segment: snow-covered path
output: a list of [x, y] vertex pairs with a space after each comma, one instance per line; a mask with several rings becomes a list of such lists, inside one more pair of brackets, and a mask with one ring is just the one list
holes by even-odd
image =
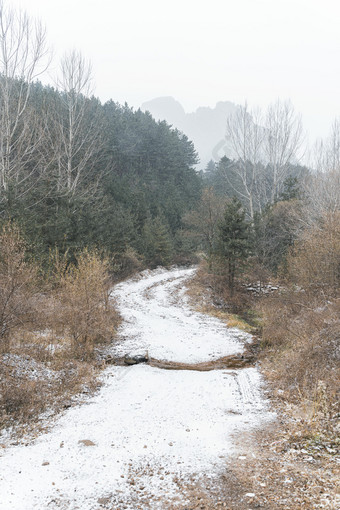
[[[127, 367], [111, 367], [103, 373], [104, 384], [98, 395], [90, 399], [87, 404], [69, 409], [56, 423], [50, 432], [42, 436], [32, 445], [11, 447], [0, 453], [0, 510], [66, 509], [97, 510], [101, 504], [103, 508], [161, 508], [178, 493], [178, 480], [198, 480], [201, 473], [208, 473], [212, 479], [220, 474], [233, 447], [232, 434], [256, 426], [272, 416], [262, 395], [260, 376], [255, 367], [238, 370], [216, 370], [208, 372], [163, 370], [146, 365]], [[124, 320], [121, 332], [124, 342], [112, 349], [113, 354], [143, 354], [147, 351], [153, 358], [192, 363], [216, 359], [231, 354], [242, 352], [244, 343], [250, 339], [238, 330], [229, 330], [218, 320], [190, 310], [183, 293], [183, 282], [194, 273], [192, 269], [147, 272], [141, 279], [127, 281], [117, 286], [114, 293]]]

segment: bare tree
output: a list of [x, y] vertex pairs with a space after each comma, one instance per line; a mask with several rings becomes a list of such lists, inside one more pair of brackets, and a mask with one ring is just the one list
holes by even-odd
[[314, 145], [311, 158], [310, 166], [315, 171], [303, 182], [305, 200], [303, 212], [300, 221], [305, 227], [322, 228], [320, 222], [320, 218], [340, 213], [340, 120], [336, 118], [331, 127], [330, 134], [325, 140], [318, 140]]
[[262, 147], [264, 132], [261, 119], [262, 115], [259, 109], [250, 111], [246, 102], [244, 106], [239, 106], [235, 112], [227, 118], [226, 137], [233, 156], [236, 161], [233, 167], [233, 171], [236, 172], [242, 184], [242, 188], [234, 186], [232, 180], [228, 179], [228, 170], [226, 173], [226, 177], [236, 194], [248, 202], [250, 218], [254, 219], [255, 203], [261, 208], [261, 199], [258, 195], [260, 175], [259, 175], [262, 157]]
[[317, 172], [322, 172], [327, 170], [327, 166], [326, 147], [324, 139], [317, 139], [309, 151], [308, 156], [308, 167]]
[[313, 204], [314, 209], [319, 211], [320, 215], [324, 214], [326, 212], [334, 213], [340, 211], [340, 169], [336, 170], [331, 170], [322, 174], [318, 173], [312, 180], [312, 182], [309, 187], [310, 192], [309, 194], [310, 200]]
[[29, 101], [33, 82], [44, 72], [49, 64], [45, 30], [40, 22], [31, 20], [26, 13], [5, 7], [4, 1], [0, 0], [0, 192], [7, 192], [10, 183], [14, 182], [16, 186], [25, 181], [34, 170], [32, 163], [35, 150], [41, 139], [42, 132], [38, 121], [30, 107]]
[[340, 121], [337, 117], [333, 123], [331, 127], [331, 132], [329, 137], [326, 143], [326, 167], [328, 171], [336, 172], [340, 172]]
[[99, 154], [101, 146], [102, 128], [100, 120], [97, 115], [98, 112], [94, 111], [96, 101], [89, 98], [92, 90], [91, 64], [78, 52], [74, 50], [64, 56], [61, 63], [61, 73], [57, 83], [60, 93], [60, 101], [56, 111], [51, 112], [51, 123], [55, 125], [50, 138], [58, 171], [58, 191], [70, 196], [78, 192], [82, 182], [94, 167], [95, 156]]
[[340, 171], [340, 119], [336, 118], [332, 124], [329, 136], [325, 140], [321, 139], [316, 141], [312, 149], [310, 159], [310, 167], [319, 172]]
[[234, 160], [232, 170], [238, 178], [239, 184], [231, 179], [227, 168], [226, 177], [231, 187], [243, 202], [248, 202], [249, 215], [252, 219], [256, 209], [260, 211], [265, 203], [274, 203], [282, 190], [285, 180], [289, 175], [292, 163], [298, 163], [303, 143], [303, 135], [301, 117], [296, 114], [293, 106], [290, 101], [283, 102], [278, 100], [273, 104], [269, 106], [265, 116], [261, 113], [261, 109], [249, 110], [246, 102], [243, 107], [239, 107], [227, 120], [226, 135], [231, 152], [231, 156]]
[[296, 162], [299, 158], [303, 142], [303, 134], [301, 117], [295, 113], [294, 107], [290, 101], [283, 101], [278, 100], [268, 107], [266, 116], [265, 129], [266, 134], [264, 142], [264, 146], [265, 156], [268, 163], [268, 170], [270, 173], [270, 181], [269, 199], [270, 203], [274, 203], [282, 188], [283, 184], [289, 173], [289, 166], [291, 162]]

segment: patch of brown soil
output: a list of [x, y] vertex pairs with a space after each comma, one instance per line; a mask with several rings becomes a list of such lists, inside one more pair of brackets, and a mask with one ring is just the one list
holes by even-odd
[[230, 510], [254, 510], [258, 508], [265, 510], [308, 510], [325, 508], [332, 510], [340, 509], [340, 499], [337, 493], [340, 472], [334, 455], [330, 455], [326, 450], [318, 456], [304, 449], [299, 449], [297, 445], [291, 444], [284, 439], [284, 429], [279, 421], [262, 430], [239, 437], [237, 441], [239, 453], [226, 461], [225, 470], [218, 480], [213, 480], [207, 475], [202, 475], [197, 483], [182, 483], [178, 490], [183, 498], [182, 501], [161, 504], [163, 509], [170, 510], [214, 510], [220, 508]]
[[[290, 510], [327, 508], [334, 510], [340, 506], [336, 491], [340, 472], [334, 455], [329, 455], [327, 450], [313, 452], [291, 442], [289, 434], [285, 438], [286, 430], [282, 423], [277, 423], [269, 427], [238, 439], [240, 454], [230, 466], [231, 471], [240, 488], [237, 508], [242, 509], [262, 508], [267, 510], [278, 509]], [[229, 504], [228, 486], [227, 484], [225, 501]]]

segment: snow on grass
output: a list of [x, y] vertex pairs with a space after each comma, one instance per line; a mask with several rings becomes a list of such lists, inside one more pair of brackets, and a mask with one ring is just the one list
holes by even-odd
[[[102, 390], [84, 405], [71, 408], [58, 420], [52, 430], [28, 446], [19, 445], [3, 450], [0, 454], [0, 510], [30, 510], [47, 508], [54, 510], [97, 510], [102, 498], [110, 500], [111, 508], [150, 508], [146, 505], [152, 500], [151, 508], [162, 508], [161, 497], [168, 501], [178, 493], [177, 481], [198, 478], [200, 473], [208, 473], [213, 478], [221, 473], [233, 448], [232, 435], [241, 430], [256, 426], [271, 416], [262, 395], [260, 375], [255, 368], [236, 370], [219, 370], [207, 372], [162, 370], [145, 364], [131, 367], [111, 367], [104, 372]], [[132, 353], [146, 348], [153, 357], [182, 361], [204, 361], [242, 350], [242, 341], [226, 330], [219, 321], [191, 312], [178, 291], [193, 270], [154, 271], [141, 279], [120, 284], [115, 293], [123, 317], [129, 321], [122, 329], [123, 336], [134, 333], [133, 340], [127, 339], [122, 348], [125, 353], [127, 343]]]
[[1, 356], [1, 361], [3, 365], [9, 367], [13, 370], [12, 375], [14, 377], [23, 378], [31, 380], [49, 380], [56, 379], [58, 375], [57, 373], [47, 367], [42, 363], [33, 359], [27, 355], [22, 356], [17, 354], [5, 354]]

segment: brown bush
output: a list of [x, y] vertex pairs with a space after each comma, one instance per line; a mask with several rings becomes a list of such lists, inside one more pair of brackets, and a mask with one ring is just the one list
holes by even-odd
[[287, 400], [309, 409], [308, 415], [304, 418], [311, 424], [316, 424], [320, 428], [324, 427], [328, 428], [335, 424], [336, 415], [339, 411], [338, 404], [340, 354], [339, 350], [340, 330], [340, 300], [320, 305], [320, 301], [314, 296], [294, 289], [290, 289], [274, 297], [263, 299], [259, 307], [263, 318], [262, 349], [262, 359], [268, 370], [268, 375], [275, 385], [284, 391]]
[[115, 275], [118, 275], [118, 278], [121, 279], [125, 278], [137, 272], [142, 270], [144, 268], [143, 263], [143, 259], [133, 248], [129, 247], [121, 254], [116, 254], [113, 258], [112, 269]]
[[[5, 358], [0, 357], [0, 430], [5, 427], [12, 426], [17, 434], [26, 433], [30, 429], [39, 428], [39, 416], [47, 410], [51, 412], [57, 412], [70, 406], [72, 396], [86, 389], [86, 393], [93, 390], [99, 385], [96, 377], [98, 369], [91, 363], [67, 360], [64, 352], [63, 359], [58, 357], [48, 364], [36, 363], [33, 357], [16, 355], [17, 364], [11, 363]], [[32, 368], [40, 367], [42, 373], [38, 376], [33, 374]]]
[[0, 413], [0, 429], [7, 426], [14, 426], [16, 431], [39, 426], [39, 415], [46, 410], [57, 411], [68, 405], [72, 396], [84, 390], [91, 391], [97, 387], [98, 364], [94, 356], [94, 346], [111, 340], [117, 327], [118, 316], [110, 299], [109, 261], [97, 253], [85, 250], [79, 254], [75, 265], [67, 265], [67, 258], [55, 253], [53, 259], [53, 269], [46, 281], [37, 283], [38, 269], [25, 260], [26, 246], [16, 226], [7, 223], [0, 232], [0, 329]]
[[[194, 277], [190, 282], [188, 293], [194, 306], [207, 313], [215, 315], [228, 317], [228, 323], [235, 323], [239, 321], [239, 325], [245, 320], [248, 324], [249, 330], [253, 330], [252, 311], [253, 300], [250, 294], [240, 282], [238, 282], [232, 296], [228, 284], [228, 276], [224, 273], [223, 268], [219, 273], [214, 265], [213, 272], [209, 268], [209, 261], [202, 260]], [[242, 323], [242, 328], [247, 327], [246, 323]], [[238, 317], [232, 315], [236, 313]]]
[[300, 241], [295, 244], [287, 259], [287, 269], [286, 288], [272, 297], [263, 299], [259, 306], [263, 319], [263, 330], [262, 341], [264, 357], [271, 357], [269, 365], [274, 368], [275, 380], [286, 393], [287, 397], [297, 402], [309, 402], [310, 408], [314, 410], [310, 415], [313, 419], [319, 415], [321, 401], [324, 411], [327, 407], [328, 419], [324, 415], [324, 423], [331, 423], [337, 411], [339, 371], [340, 309], [339, 289], [340, 277], [340, 212], [335, 212], [323, 216], [321, 220], [310, 229], [305, 231]]
[[290, 280], [296, 284], [301, 286], [306, 291], [317, 293], [322, 297], [329, 295], [336, 295], [339, 289], [340, 279], [340, 211], [329, 214], [325, 214], [317, 225], [310, 229], [306, 230], [301, 240], [296, 243], [288, 258], [288, 275]]
[[36, 307], [35, 303], [37, 292], [37, 269], [33, 264], [26, 261], [26, 246], [17, 226], [11, 223], [6, 223], [2, 228], [0, 232], [0, 352], [8, 351], [9, 345], [10, 335], [15, 329], [23, 327], [33, 320]]
[[45, 389], [44, 384], [38, 381], [34, 381], [19, 377], [13, 373], [12, 369], [6, 366], [6, 364], [2, 364], [1, 368], [0, 387], [0, 429], [10, 422], [15, 423], [25, 421], [29, 421], [36, 412], [41, 412], [44, 408], [42, 403], [44, 399]]
[[109, 298], [110, 286], [108, 269], [109, 263], [107, 259], [101, 258], [97, 252], [84, 251], [78, 255], [76, 265], [70, 265], [64, 271], [64, 265], [59, 262], [57, 268], [58, 286], [55, 293], [55, 304], [52, 319], [52, 323], [58, 335], [70, 340], [76, 356], [84, 358], [91, 357], [95, 343], [110, 341], [114, 335], [117, 326], [118, 318], [112, 303]]

